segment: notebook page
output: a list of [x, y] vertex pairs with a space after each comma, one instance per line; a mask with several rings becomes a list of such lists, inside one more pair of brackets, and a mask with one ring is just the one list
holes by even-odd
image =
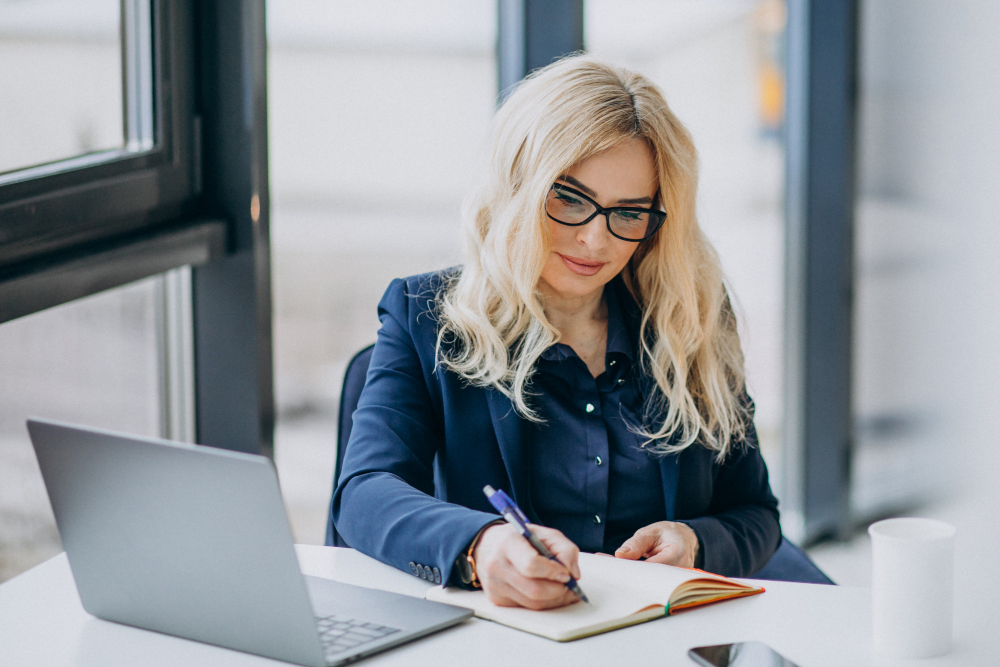
[[579, 562], [581, 571], [580, 585], [590, 600], [589, 604], [579, 603], [556, 609], [539, 612], [517, 607], [500, 607], [489, 602], [482, 591], [468, 591], [452, 588], [434, 588], [428, 592], [427, 599], [473, 609], [477, 616], [531, 632], [555, 638], [573, 634], [584, 628], [614, 623], [654, 606], [664, 608], [676, 587], [686, 581], [707, 576], [699, 572], [652, 563], [625, 560], [591, 554], [581, 554]]

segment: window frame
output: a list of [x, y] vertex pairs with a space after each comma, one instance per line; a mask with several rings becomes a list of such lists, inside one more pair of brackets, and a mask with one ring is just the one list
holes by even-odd
[[849, 539], [859, 517], [852, 516], [850, 500], [854, 442], [852, 394], [855, 176], [857, 129], [858, 1], [787, 0], [788, 14], [786, 45], [788, 62], [785, 134], [786, 166], [785, 203], [785, 359], [782, 527], [789, 539], [803, 546], [828, 538]]
[[[150, 0], [154, 124], [155, 142], [151, 149], [136, 153], [124, 148], [92, 153], [0, 174], [0, 274], [10, 275], [35, 260], [129, 234], [153, 229], [194, 210], [198, 191], [196, 134], [193, 15], [189, 4], [167, 0]], [[123, 38], [123, 74], [131, 55]]]
[[191, 266], [191, 289], [195, 430], [199, 444], [273, 456], [274, 409], [272, 360], [266, 74], [265, 0], [243, 0], [237, 3], [203, 3], [196, 0], [151, 0], [155, 142], [151, 150], [135, 154], [120, 149], [87, 155], [0, 175], [0, 323], [183, 266]]

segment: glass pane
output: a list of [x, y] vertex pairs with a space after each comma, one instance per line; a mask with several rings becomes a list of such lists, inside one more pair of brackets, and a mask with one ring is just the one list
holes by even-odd
[[0, 442], [0, 582], [7, 579], [62, 551], [48, 498], [24, 423], [29, 416], [38, 416], [156, 437], [161, 433], [160, 383], [158, 330], [160, 319], [158, 277], [12, 321], [0, 325]]
[[982, 230], [995, 228], [994, 215], [984, 213], [985, 224], [966, 211], [994, 211], [995, 171], [980, 159], [995, 160], [995, 109], [981, 97], [986, 68], [997, 61], [991, 21], [980, 12], [956, 11], [949, 5], [920, 5], [920, 12], [907, 3], [881, 1], [860, 3], [858, 142], [858, 181], [856, 210], [854, 375], [855, 445], [851, 485], [851, 509], [862, 521], [968, 491], [969, 473], [956, 467], [963, 461], [989, 462], [965, 449], [981, 419], [975, 400], [992, 400], [992, 384], [976, 384], [976, 373], [983, 360], [995, 358], [992, 332], [988, 337], [989, 353], [977, 359], [975, 333], [985, 313], [995, 312], [995, 303], [978, 291], [987, 282], [977, 273], [976, 252], [989, 254], [988, 266], [995, 266], [995, 244], [985, 241]]
[[323, 543], [335, 452], [337, 406], [345, 365], [353, 354], [376, 339], [378, 301], [392, 278], [443, 268], [459, 262], [459, 212], [462, 199], [470, 189], [496, 99], [495, 0], [378, 1], [276, 0], [268, 3], [268, 78], [276, 392], [279, 414], [276, 447], [277, 464], [297, 541]]
[[33, 0], [29, 2], [4, 2], [0, 17], [0, 173], [126, 145], [123, 97], [121, 2], [117, 0]]
[[[585, 4], [585, 41], [588, 52], [645, 74], [661, 87], [672, 110], [692, 133], [701, 163], [698, 199], [699, 222], [719, 253], [738, 315], [750, 393], [757, 405], [756, 424], [776, 495], [782, 490], [781, 447], [783, 372], [783, 210], [784, 150], [781, 140], [784, 69], [782, 48], [786, 5], [780, 0], [588, 0]], [[621, 21], [622, 16], [642, 17], [642, 21]]]

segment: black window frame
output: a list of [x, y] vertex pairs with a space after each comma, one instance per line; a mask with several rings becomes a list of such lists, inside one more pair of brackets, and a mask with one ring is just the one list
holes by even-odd
[[[0, 271], [7, 275], [40, 258], [133, 233], [150, 230], [195, 211], [198, 192], [195, 139], [197, 120], [195, 112], [195, 45], [194, 16], [189, 5], [171, 0], [151, 0], [151, 35], [155, 145], [151, 149], [135, 153], [125, 148], [101, 151], [0, 174]], [[131, 57], [123, 42], [123, 59]]]
[[150, 0], [155, 142], [150, 150], [135, 153], [119, 149], [75, 157], [0, 175], [0, 323], [189, 264], [192, 268], [196, 440], [203, 444], [272, 455], [274, 417], [271, 336], [269, 209], [267, 148], [265, 2], [205, 3], [194, 0]]

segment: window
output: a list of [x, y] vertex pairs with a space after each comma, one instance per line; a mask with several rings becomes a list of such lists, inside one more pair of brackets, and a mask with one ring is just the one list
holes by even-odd
[[[103, 0], [75, 3], [58, 0], [45, 0], [6, 7], [0, 22], [0, 44], [6, 53], [0, 75], [10, 82], [4, 106], [12, 122], [5, 125], [4, 173], [0, 174], [0, 218], [3, 230], [0, 266], [9, 270], [55, 252], [79, 249], [81, 243], [94, 243], [153, 228], [183, 212], [196, 195], [197, 173], [191, 160], [197, 123], [193, 108], [193, 79], [190, 75], [192, 49], [190, 19], [177, 3], [153, 3], [149, 0], [129, 0], [120, 4]], [[39, 95], [22, 95], [22, 90], [39, 90]]]
[[0, 106], [3, 122], [0, 126], [0, 173], [12, 171], [87, 154], [124, 149], [125, 141], [122, 89], [121, 3], [117, 0], [94, 0], [90, 2], [62, 2], [44, 0], [30, 3], [6, 3], [0, 17], [0, 70]]
[[156, 277], [38, 313], [0, 325], [0, 427], [0, 582], [61, 551], [54, 520], [25, 424], [27, 417], [39, 416], [150, 436], [165, 434], [161, 413], [161, 380], [159, 331], [162, 278]]
[[[31, 468], [23, 422], [28, 413], [253, 452], [271, 453], [273, 410], [271, 389], [269, 213], [266, 119], [266, 60], [263, 0], [218, 4], [165, 0], [39, 0], [29, 3], [5, 2], [0, 17], [0, 142], [0, 283], [1, 397], [16, 408], [0, 415], [1, 458], [0, 529], [6, 537], [0, 548], [0, 577], [9, 577], [54, 547], [50, 518], [39, 508], [40, 478], [17, 474], [9, 486], [5, 471]], [[11, 543], [42, 545], [25, 559]]]

